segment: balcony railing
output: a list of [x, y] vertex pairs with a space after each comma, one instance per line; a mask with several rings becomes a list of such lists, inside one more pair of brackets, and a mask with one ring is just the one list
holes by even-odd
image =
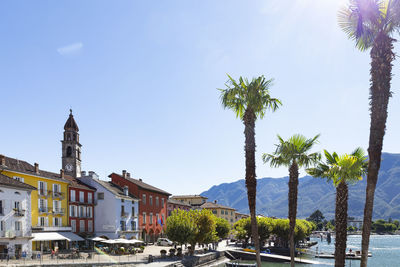
[[60, 215], [66, 214], [65, 213], [65, 209], [63, 208], [54, 208], [53, 210], [53, 214]]
[[65, 194], [62, 192], [53, 192], [53, 198], [65, 199], [63, 198], [65, 198]]
[[14, 208], [13, 211], [14, 209], [14, 216], [19, 217], [23, 217], [25, 214], [25, 210], [19, 209]]
[[122, 211], [121, 212], [121, 217], [128, 217], [129, 213]]
[[39, 213], [51, 213], [52, 209], [53, 208], [47, 207], [39, 207]]
[[38, 188], [38, 192], [39, 196], [49, 197], [50, 196], [52, 191], [49, 190], [39, 189]]

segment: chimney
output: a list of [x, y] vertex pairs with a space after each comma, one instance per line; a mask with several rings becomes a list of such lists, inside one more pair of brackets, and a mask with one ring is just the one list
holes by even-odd
[[5, 166], [5, 156], [4, 155], [0, 155], [0, 164], [1, 166]]
[[39, 164], [38, 163], [34, 163], [34, 167], [36, 175], [37, 174], [39, 174]]
[[96, 173], [93, 171], [89, 171], [88, 174], [90, 177], [94, 177], [92, 176]]
[[64, 173], [64, 169], [60, 169], [60, 176], [63, 180], [65, 178]]
[[130, 173], [128, 171], [126, 174], [127, 178], [131, 178], [130, 175]]
[[126, 178], [127, 174], [126, 176], [126, 170], [122, 170], [122, 174], [123, 178]]
[[214, 204], [217, 204], [217, 200], [214, 200]]
[[81, 171], [81, 175], [82, 177], [86, 176], [86, 171]]
[[142, 182], [142, 178], [138, 178], [140, 179], [138, 180]]

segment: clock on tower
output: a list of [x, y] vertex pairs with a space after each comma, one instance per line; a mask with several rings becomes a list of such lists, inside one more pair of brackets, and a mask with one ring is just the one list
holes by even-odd
[[76, 178], [81, 176], [81, 145], [79, 142], [79, 129], [76, 123], [72, 114], [72, 110], [70, 110], [69, 116], [64, 126], [64, 131], [63, 140], [61, 141], [62, 145], [62, 167], [67, 175], [72, 176]]

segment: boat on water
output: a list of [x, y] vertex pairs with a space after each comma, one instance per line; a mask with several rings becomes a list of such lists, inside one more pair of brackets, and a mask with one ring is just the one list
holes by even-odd
[[[357, 250], [358, 251], [350, 252], [346, 253], [346, 259], [352, 259], [361, 260], [361, 251]], [[315, 255], [316, 258], [335, 259], [333, 258], [335, 257], [333, 253], [320, 253]], [[368, 252], [368, 257], [372, 257], [372, 253], [370, 252]]]
[[232, 262], [227, 262], [226, 264], [225, 262], [225, 267], [256, 267], [257, 265], [256, 263], [252, 264], [253, 263], [248, 263]]

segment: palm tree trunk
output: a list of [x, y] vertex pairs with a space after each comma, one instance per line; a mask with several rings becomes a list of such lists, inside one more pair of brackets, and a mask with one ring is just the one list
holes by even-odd
[[245, 127], [244, 133], [245, 135], [245, 150], [246, 172], [246, 185], [248, 193], [248, 201], [250, 213], [251, 220], [252, 238], [254, 242], [256, 252], [256, 256], [257, 266], [261, 267], [260, 247], [259, 240], [257, 221], [256, 214], [256, 187], [257, 183], [256, 179], [255, 152], [256, 148], [255, 141], [255, 121], [256, 117], [253, 111], [248, 108], [245, 112], [243, 120]]
[[345, 265], [346, 246], [347, 238], [347, 228], [348, 206], [348, 185], [343, 181], [337, 186], [336, 193], [336, 197], [335, 220], [335, 227], [336, 231], [335, 246], [335, 267], [344, 267]]
[[391, 95], [390, 88], [391, 78], [392, 62], [395, 58], [393, 51], [393, 44], [394, 40], [386, 34], [382, 32], [377, 36], [370, 54], [371, 58], [371, 78], [370, 97], [371, 115], [370, 132], [368, 153], [369, 157], [369, 161], [367, 178], [366, 199], [364, 211], [362, 241], [362, 250], [361, 267], [367, 267], [369, 240], [371, 229], [373, 208], [374, 196], [381, 160], [381, 155], [387, 117], [387, 110], [389, 99]]
[[290, 167], [289, 170], [289, 183], [288, 202], [289, 208], [288, 206], [289, 228], [290, 253], [291, 261], [291, 267], [295, 267], [295, 260], [294, 262], [295, 254], [295, 246], [294, 237], [296, 221], [297, 211], [298, 179], [298, 166], [295, 160]]

